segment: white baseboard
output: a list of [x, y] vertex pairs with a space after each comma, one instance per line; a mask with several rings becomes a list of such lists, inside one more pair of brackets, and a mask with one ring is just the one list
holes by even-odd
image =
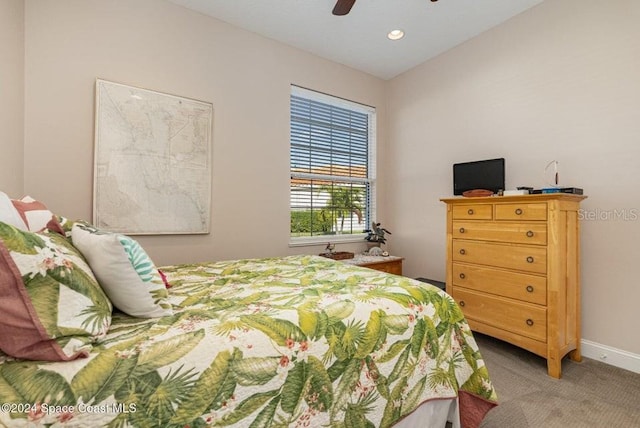
[[640, 373], [640, 355], [632, 353], [583, 339], [581, 342], [581, 352], [582, 356], [621, 368], [637, 373]]

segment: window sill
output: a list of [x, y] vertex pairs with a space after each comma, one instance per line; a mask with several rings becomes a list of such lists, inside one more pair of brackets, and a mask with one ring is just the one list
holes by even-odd
[[316, 246], [326, 246], [328, 242], [332, 244], [349, 243], [366, 243], [365, 238], [367, 234], [358, 234], [356, 235], [326, 235], [319, 237], [290, 238], [289, 247]]

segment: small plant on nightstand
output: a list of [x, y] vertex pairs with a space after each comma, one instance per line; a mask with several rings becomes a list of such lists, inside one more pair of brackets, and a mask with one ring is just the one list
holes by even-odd
[[384, 244], [386, 241], [385, 233], [391, 235], [392, 233], [386, 229], [381, 227], [381, 223], [377, 222], [372, 222], [372, 228], [364, 231], [368, 234], [365, 238], [366, 241], [373, 242], [379, 244]]
[[386, 244], [386, 239], [385, 234], [391, 235], [391, 232], [381, 226], [381, 223], [373, 221], [371, 229], [366, 230], [364, 231], [368, 233], [364, 240], [368, 241], [370, 247], [368, 251], [368, 255], [382, 255], [387, 252], [382, 250], [379, 245]]

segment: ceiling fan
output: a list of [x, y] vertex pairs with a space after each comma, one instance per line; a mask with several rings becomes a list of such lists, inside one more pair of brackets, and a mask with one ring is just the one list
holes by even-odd
[[[349, 13], [353, 6], [356, 0], [337, 0], [337, 1], [332, 11], [333, 15], [340, 16], [346, 15]], [[439, 0], [431, 0], [431, 2], [436, 2]]]

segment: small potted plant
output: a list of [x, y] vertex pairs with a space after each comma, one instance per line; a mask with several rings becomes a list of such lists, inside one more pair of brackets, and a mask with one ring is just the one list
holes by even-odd
[[371, 229], [365, 230], [367, 234], [365, 239], [368, 243], [369, 248], [368, 253], [371, 255], [381, 255], [383, 252], [379, 246], [386, 243], [386, 239], [385, 234], [391, 235], [391, 232], [381, 226], [381, 223], [373, 221]]

